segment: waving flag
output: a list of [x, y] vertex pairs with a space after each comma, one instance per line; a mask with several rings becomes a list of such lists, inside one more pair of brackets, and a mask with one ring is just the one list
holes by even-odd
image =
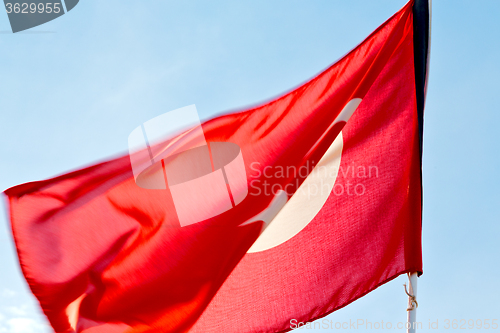
[[[22, 270], [31, 289], [56, 332], [277, 332], [291, 330], [291, 320], [302, 322], [314, 320], [340, 308], [405, 272], [422, 272], [421, 244], [421, 160], [423, 105], [426, 72], [428, 28], [414, 2], [410, 2], [343, 58], [308, 82], [281, 97], [257, 107], [212, 119], [176, 136], [151, 144], [152, 130], [147, 122], [131, 134], [144, 148], [125, 156], [47, 180], [19, 185], [4, 191], [9, 198], [11, 224]], [[196, 168], [183, 168], [182, 161], [196, 149]], [[142, 172], [159, 181], [153, 185], [141, 178]], [[200, 179], [208, 179], [196, 192], [191, 185]], [[224, 147], [234, 147], [226, 158], [218, 153]], [[184, 192], [176, 192], [180, 188], [189, 190], [194, 201]], [[148, 164], [137, 172], [137, 161]], [[194, 129], [200, 129], [197, 139], [193, 139]], [[194, 171], [186, 178], [185, 169]]]

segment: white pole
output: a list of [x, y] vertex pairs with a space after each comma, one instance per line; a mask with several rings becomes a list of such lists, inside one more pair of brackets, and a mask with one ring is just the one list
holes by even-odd
[[[416, 323], [416, 310], [418, 305], [416, 301], [417, 291], [417, 282], [418, 276], [416, 272], [409, 274], [409, 290], [407, 291], [408, 297], [408, 304], [407, 313], [408, 311], [407, 320], [407, 333], [416, 333], [417, 324]], [[406, 284], [405, 289], [406, 291]]]

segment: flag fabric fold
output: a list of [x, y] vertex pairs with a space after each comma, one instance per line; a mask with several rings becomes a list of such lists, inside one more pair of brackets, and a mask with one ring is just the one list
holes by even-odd
[[[181, 227], [169, 189], [153, 190], [137, 187], [128, 155], [47, 180], [19, 185], [6, 190], [13, 233], [22, 271], [31, 289], [56, 332], [280, 332], [292, 329], [291, 320], [302, 322], [314, 320], [350, 303], [404, 272], [422, 272], [421, 243], [421, 111], [417, 99], [422, 84], [416, 83], [414, 1], [410, 1], [351, 52], [311, 80], [278, 98], [254, 108], [217, 117], [202, 124], [206, 142], [230, 142], [239, 145], [247, 177], [248, 195], [232, 209], [201, 222]], [[211, 189], [200, 189], [201, 193], [209, 197]]]

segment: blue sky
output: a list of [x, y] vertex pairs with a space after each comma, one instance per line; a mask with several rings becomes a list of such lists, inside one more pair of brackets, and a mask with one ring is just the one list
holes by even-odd
[[[103, 1], [82, 0], [74, 10], [58, 19], [23, 33], [12, 34], [5, 12], [0, 16], [0, 190], [29, 181], [44, 179], [125, 152], [129, 133], [139, 124], [160, 114], [186, 105], [195, 104], [202, 119], [269, 99], [303, 82], [337, 60], [405, 4], [404, 0], [341, 0], [163, 1], [139, 2], [111, 0]], [[496, 98], [500, 93], [500, 20], [500, 1], [434, 0], [433, 9], [431, 62], [424, 132], [424, 205], [423, 238], [424, 274], [419, 280], [418, 318], [426, 329], [429, 322], [438, 320], [441, 332], [446, 320], [469, 320], [500, 319], [498, 296], [500, 216], [499, 172], [500, 112]], [[10, 233], [5, 208], [2, 204], [0, 217], [0, 332], [44, 332], [45, 322], [19, 270]], [[327, 318], [340, 323], [361, 319], [373, 322], [405, 322], [406, 297], [403, 290], [404, 277], [400, 277]], [[322, 329], [305, 332], [328, 332]]]

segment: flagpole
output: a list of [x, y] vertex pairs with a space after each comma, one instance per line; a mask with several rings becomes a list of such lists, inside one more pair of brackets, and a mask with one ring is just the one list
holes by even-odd
[[416, 326], [417, 328], [416, 320], [416, 312], [418, 305], [416, 298], [417, 294], [417, 282], [418, 276], [417, 272], [412, 272], [414, 273], [408, 274], [409, 280], [409, 290], [407, 290], [405, 284], [405, 290], [408, 296], [407, 323], [406, 327], [407, 329], [407, 333], [416, 333]]
[[[431, 12], [432, 4], [432, 0], [414, 0], [413, 7], [414, 40], [415, 80], [417, 91], [417, 110], [419, 121], [419, 131], [420, 135], [419, 139], [420, 153], [420, 168], [422, 165], [422, 152], [423, 144], [422, 140], [423, 130], [423, 113], [428, 79], [430, 52]], [[416, 333], [417, 324], [416, 317], [416, 311], [418, 304], [416, 299], [417, 295], [417, 286], [418, 272], [408, 273], [409, 283], [409, 290], [407, 290], [405, 284], [405, 291], [408, 296], [407, 321], [407, 333]]]

